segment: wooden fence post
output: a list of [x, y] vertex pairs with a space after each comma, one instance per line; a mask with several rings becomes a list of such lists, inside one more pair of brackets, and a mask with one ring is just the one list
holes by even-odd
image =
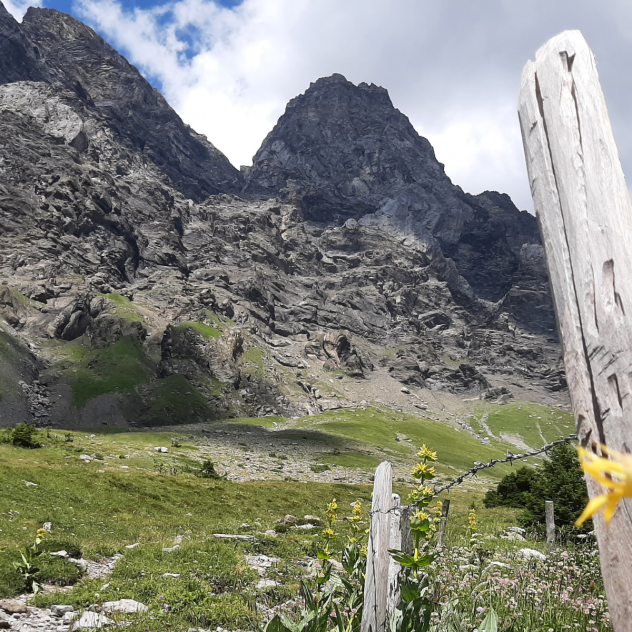
[[411, 505], [407, 505], [402, 508], [400, 521], [401, 543], [401, 550], [410, 555], [414, 555], [414, 546], [410, 524], [410, 519], [415, 511], [415, 507]]
[[361, 625], [361, 632], [383, 632], [386, 620], [388, 585], [389, 561], [390, 557], [388, 551], [389, 544], [392, 501], [392, 464], [386, 461], [378, 466], [375, 473], [370, 527], [367, 550], [367, 565], [364, 592], [364, 604]]
[[553, 501], [545, 501], [546, 536], [547, 552], [549, 555], [555, 550], [555, 532], [554, 509], [554, 505]]
[[[563, 347], [566, 371], [579, 440], [584, 447], [599, 451], [598, 443], [629, 453], [632, 442], [632, 208], [600, 85], [593, 55], [579, 31], [567, 31], [552, 39], [537, 52], [535, 62], [528, 62], [523, 72], [519, 102], [519, 115], [532, 195], [540, 226]], [[625, 501], [607, 529], [600, 514], [594, 520], [611, 620], [615, 632], [626, 632], [632, 619], [632, 503]], [[587, 483], [592, 498], [603, 490], [590, 478]]]
[[441, 515], [438, 535], [437, 546], [438, 551], [442, 548], [446, 530], [449, 511], [450, 505], [450, 499], [442, 500], [441, 511]]
[[[400, 600], [400, 595], [399, 576], [401, 569], [401, 565], [389, 556], [388, 578], [386, 620], [394, 612]], [[399, 494], [392, 494], [392, 512], [390, 520], [390, 535], [388, 549], [402, 550], [402, 542], [401, 521], [402, 513], [401, 500]]]

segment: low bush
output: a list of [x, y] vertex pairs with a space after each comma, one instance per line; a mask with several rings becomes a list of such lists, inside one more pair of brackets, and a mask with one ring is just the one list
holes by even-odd
[[0, 443], [8, 443], [14, 446], [19, 447], [32, 449], [41, 447], [41, 444], [37, 441], [38, 431], [36, 427], [25, 423], [21, 423], [14, 427], [6, 430], [5, 431], [0, 439]]
[[221, 478], [220, 474], [216, 471], [214, 463], [210, 460], [205, 460], [202, 464], [201, 469], [197, 472], [197, 476], [204, 478], [219, 479]]
[[545, 501], [550, 500], [554, 502], [555, 522], [557, 527], [562, 533], [570, 536], [588, 532], [593, 529], [592, 521], [588, 521], [578, 528], [574, 527], [574, 523], [582, 512], [588, 500], [586, 485], [575, 447], [568, 444], [560, 444], [552, 449], [539, 470], [533, 468], [525, 467], [505, 476], [494, 490], [489, 491], [485, 496], [484, 503], [486, 507], [505, 506], [525, 509], [518, 519], [523, 527], [535, 527], [537, 532], [543, 532], [545, 524]]

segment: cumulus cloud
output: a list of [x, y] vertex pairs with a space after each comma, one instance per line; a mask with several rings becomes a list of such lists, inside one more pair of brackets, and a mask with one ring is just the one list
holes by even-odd
[[509, 193], [520, 208], [532, 208], [515, 108], [522, 66], [548, 38], [567, 28], [581, 28], [597, 56], [624, 164], [632, 166], [632, 144], [626, 137], [632, 77], [627, 71], [632, 39], [632, 9], [626, 0], [613, 0], [609, 4], [588, 0], [530, 0], [519, 3], [509, 0], [439, 2], [430, 0], [247, 0], [230, 9], [213, 0], [175, 0], [150, 8], [128, 8], [118, 0], [75, 0], [74, 13], [99, 31], [154, 82], [186, 122], [205, 135], [236, 165], [251, 163], [251, 158], [284, 109], [288, 100], [305, 90], [316, 78], [338, 72], [356, 83], [363, 81], [386, 86], [396, 107], [408, 115], [418, 132], [429, 139], [454, 182], [474, 193], [490, 188]]

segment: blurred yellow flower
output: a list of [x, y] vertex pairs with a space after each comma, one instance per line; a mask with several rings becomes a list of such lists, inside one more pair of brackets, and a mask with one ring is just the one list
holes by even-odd
[[599, 483], [609, 491], [591, 499], [575, 524], [579, 526], [605, 506], [604, 515], [606, 525], [610, 523], [619, 502], [625, 497], [632, 497], [632, 455], [609, 449], [604, 445], [600, 445], [601, 451], [605, 456], [599, 456], [582, 447], [578, 447], [580, 463], [584, 471], [591, 476]]
[[437, 461], [437, 452], [429, 449], [424, 443], [416, 455], [420, 458], [424, 458], [431, 461]]
[[418, 463], [413, 467], [412, 472], [412, 476], [417, 479], [424, 479], [428, 478], [429, 479], [433, 478], [435, 470], [434, 466], [429, 466], [424, 463]]

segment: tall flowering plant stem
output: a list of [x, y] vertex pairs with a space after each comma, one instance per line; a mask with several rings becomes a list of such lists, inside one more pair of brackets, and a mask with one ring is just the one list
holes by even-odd
[[413, 555], [400, 550], [390, 549], [389, 553], [393, 559], [401, 565], [400, 584], [401, 599], [390, 623], [391, 630], [395, 632], [423, 632], [429, 629], [431, 616], [434, 606], [428, 574], [423, 570], [435, 560], [437, 554], [430, 551], [431, 544], [437, 529], [441, 514], [441, 501], [437, 502], [434, 509], [430, 508], [435, 492], [427, 483], [435, 477], [435, 468], [433, 464], [437, 459], [437, 453], [423, 444], [417, 454], [419, 461], [413, 468], [411, 473], [415, 483], [407, 499], [411, 506], [415, 506], [415, 512], [411, 518], [410, 525], [413, 541]]

